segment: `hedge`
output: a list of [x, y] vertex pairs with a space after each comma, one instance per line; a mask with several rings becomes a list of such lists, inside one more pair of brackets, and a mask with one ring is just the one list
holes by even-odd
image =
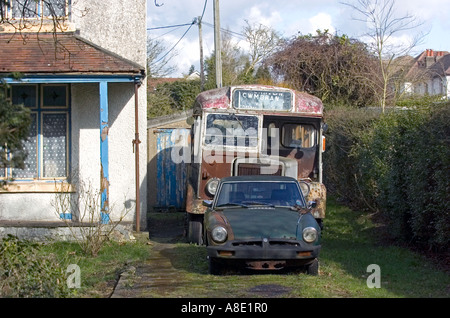
[[329, 126], [327, 143], [328, 147], [324, 155], [324, 179], [329, 191], [354, 208], [380, 212], [388, 220], [390, 233], [396, 238], [431, 248], [448, 249], [450, 228], [450, 126], [450, 102], [407, 109], [398, 109], [382, 114], [376, 111], [360, 110], [334, 110], [325, 115]]
[[166, 115], [190, 109], [192, 108], [196, 97], [201, 91], [201, 84], [199, 80], [180, 80], [172, 83], [166, 83], [158, 85], [155, 91], [148, 92], [148, 98], [147, 117], [152, 118]]

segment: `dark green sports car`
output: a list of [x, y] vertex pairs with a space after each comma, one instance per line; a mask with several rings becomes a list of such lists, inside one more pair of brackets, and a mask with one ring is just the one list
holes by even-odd
[[211, 274], [219, 274], [226, 266], [235, 265], [254, 270], [273, 270], [301, 266], [306, 267], [308, 274], [318, 275], [321, 228], [310, 212], [315, 202], [306, 203], [298, 181], [289, 177], [263, 176], [238, 176], [224, 178], [219, 182], [216, 194], [213, 201], [204, 202], [209, 207], [205, 214], [204, 223], [204, 240], [207, 245], [207, 252]]

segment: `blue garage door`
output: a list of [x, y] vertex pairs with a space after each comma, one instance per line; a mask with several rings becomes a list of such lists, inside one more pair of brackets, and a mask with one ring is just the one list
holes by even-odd
[[157, 208], [162, 209], [169, 209], [184, 210], [185, 206], [186, 178], [187, 160], [183, 160], [183, 152], [181, 148], [187, 149], [190, 133], [190, 129], [159, 129], [156, 131], [157, 139], [157, 154], [156, 158], [157, 164]]

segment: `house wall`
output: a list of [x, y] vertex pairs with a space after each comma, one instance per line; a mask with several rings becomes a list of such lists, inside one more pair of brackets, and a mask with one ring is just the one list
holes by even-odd
[[[135, 213], [135, 156], [132, 145], [132, 141], [135, 137], [134, 116], [134, 85], [130, 83], [111, 83], [108, 88], [109, 114], [109, 174], [110, 178], [109, 199], [112, 219], [118, 219], [124, 212], [128, 211], [125, 220], [133, 222]], [[74, 84], [72, 90], [73, 109], [72, 114], [72, 160], [73, 174], [77, 177], [86, 185], [90, 184], [98, 189], [100, 185], [100, 156], [99, 107], [98, 84]], [[139, 148], [141, 160], [144, 155], [144, 161], [140, 165], [140, 191], [141, 211], [146, 211], [146, 129], [144, 128], [140, 137], [142, 143]], [[140, 224], [145, 225], [145, 218]], [[145, 126], [146, 120], [142, 120]]]
[[132, 2], [120, 0], [78, 0], [73, 2], [73, 12], [71, 19], [80, 35], [82, 37], [102, 47], [143, 66], [146, 66], [146, 38], [147, 40], [146, 24], [147, 0], [133, 0]]
[[446, 94], [447, 99], [450, 99], [450, 76], [446, 76], [445, 84], [444, 85], [444, 89], [446, 93], [445, 96]]
[[[79, 0], [74, 3], [74, 13], [71, 18], [80, 36], [120, 56], [145, 67], [146, 63], [146, 22], [147, 0], [135, 0], [131, 6], [128, 1], [118, 0]], [[132, 142], [135, 138], [135, 107], [134, 84], [109, 84], [108, 90], [109, 112], [109, 139], [110, 207], [113, 213], [135, 206], [135, 155], [133, 151]], [[147, 84], [145, 79], [138, 90], [140, 144], [139, 149], [140, 154], [139, 158], [141, 227], [145, 227], [147, 204], [146, 198], [147, 188], [146, 176], [147, 150], [146, 130], [147, 100], [146, 91]], [[80, 148], [80, 162], [83, 178], [91, 177], [95, 179], [94, 184], [100, 185], [99, 138], [99, 119], [94, 128], [84, 132], [81, 128]], [[73, 104], [74, 108], [79, 104], [81, 108], [94, 108], [98, 117], [98, 88], [91, 97], [97, 100], [95, 104], [81, 92], [74, 92], [73, 99], [87, 99]], [[135, 211], [133, 207], [126, 217], [127, 221], [134, 221]], [[96, 152], [94, 158], [84, 153], [84, 148], [88, 149], [89, 154]], [[95, 167], [90, 167], [92, 159], [96, 159]]]

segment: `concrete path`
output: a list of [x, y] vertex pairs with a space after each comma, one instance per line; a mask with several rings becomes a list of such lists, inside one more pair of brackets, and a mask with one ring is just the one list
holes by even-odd
[[166, 243], [152, 242], [153, 246], [153, 255], [147, 259], [144, 263], [139, 264], [137, 267], [131, 266], [122, 273], [116, 286], [111, 298], [136, 298], [159, 297], [164, 297], [166, 293], [180, 286], [187, 282], [180, 281], [180, 276], [177, 269], [172, 266], [170, 259], [161, 252], [173, 248], [170, 243]]

